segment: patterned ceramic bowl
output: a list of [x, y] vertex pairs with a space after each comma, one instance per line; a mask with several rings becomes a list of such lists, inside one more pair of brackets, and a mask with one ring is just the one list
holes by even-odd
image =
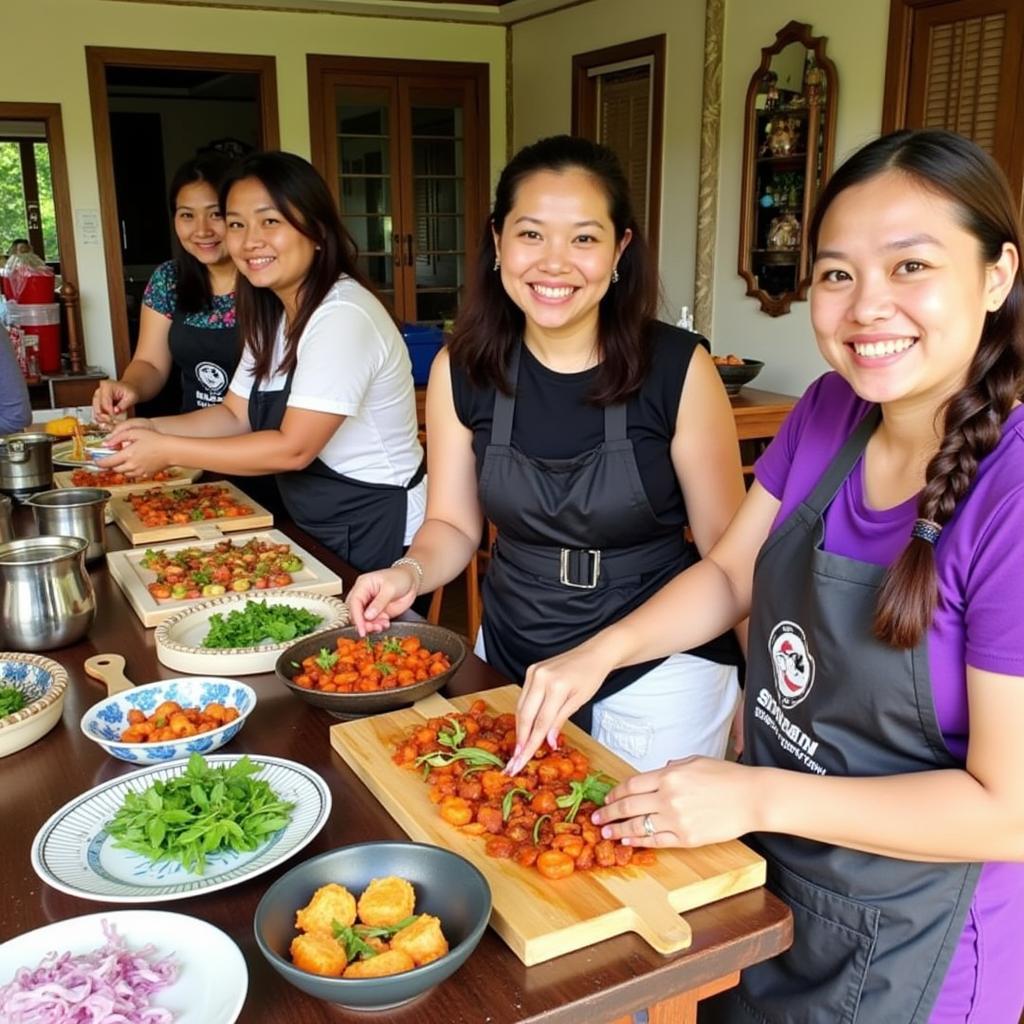
[[26, 703], [22, 709], [0, 719], [0, 757], [19, 751], [47, 733], [61, 717], [68, 680], [67, 674], [63, 667], [53, 660], [38, 655], [22, 653], [0, 652], [0, 688], [14, 687], [23, 693]]
[[[252, 688], [235, 679], [214, 677], [189, 677], [164, 680], [138, 686], [109, 697], [92, 706], [81, 719], [81, 727], [85, 735], [96, 742], [112, 756], [138, 764], [155, 764], [188, 757], [193, 753], [205, 754], [218, 749], [231, 740], [241, 729], [247, 717], [256, 705], [256, 694]], [[122, 743], [120, 737], [129, 724], [128, 713], [137, 709], [149, 716], [163, 701], [175, 701], [183, 707], [201, 708], [213, 702], [236, 708], [240, 714], [234, 721], [211, 731], [173, 741], [146, 743]]]

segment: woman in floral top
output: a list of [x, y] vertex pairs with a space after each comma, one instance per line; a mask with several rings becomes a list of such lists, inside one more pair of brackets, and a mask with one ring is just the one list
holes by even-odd
[[215, 153], [198, 156], [179, 167], [168, 190], [175, 235], [175, 257], [155, 269], [144, 294], [140, 333], [133, 358], [119, 381], [103, 380], [93, 397], [93, 411], [98, 422], [105, 422], [139, 402], [153, 398], [165, 387], [174, 366], [181, 375], [182, 413], [222, 402], [240, 354], [235, 317], [235, 291], [236, 271], [224, 245], [225, 228], [218, 201], [218, 186], [231, 164], [227, 157]]

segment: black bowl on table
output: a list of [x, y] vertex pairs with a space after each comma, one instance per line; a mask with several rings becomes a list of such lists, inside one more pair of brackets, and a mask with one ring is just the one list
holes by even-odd
[[312, 705], [323, 708], [340, 718], [348, 718], [385, 712], [409, 705], [441, 688], [459, 668], [467, 653], [467, 643], [457, 634], [443, 627], [424, 622], [394, 622], [382, 633], [369, 635], [373, 641], [388, 637], [402, 638], [415, 635], [430, 651], [444, 651], [452, 665], [445, 672], [409, 686], [359, 693], [325, 692], [298, 686], [292, 681], [304, 659], [326, 648], [333, 652], [339, 637], [358, 638], [358, 632], [353, 625], [320, 632], [299, 641], [281, 653], [275, 665], [276, 674], [287, 687]]
[[[482, 873], [463, 857], [435, 846], [410, 842], [372, 842], [339, 848], [305, 861], [281, 877], [266, 891], [257, 908], [254, 921], [255, 936], [261, 953], [283, 978], [308, 994], [356, 1010], [379, 1010], [391, 1008], [425, 993], [458, 970], [474, 950], [488, 924], [491, 910], [491, 891]], [[438, 917], [450, 951], [435, 961], [402, 973], [379, 978], [334, 978], [311, 973], [292, 965], [288, 949], [296, 933], [295, 912], [307, 904], [317, 889], [331, 882], [344, 886], [357, 899], [372, 879], [394, 875], [410, 882], [415, 890], [415, 914], [426, 913]]]
[[738, 394], [741, 388], [755, 378], [764, 366], [762, 361], [750, 359], [744, 359], [742, 364], [733, 364], [715, 363], [716, 367], [725, 387], [727, 394], [734, 395]]

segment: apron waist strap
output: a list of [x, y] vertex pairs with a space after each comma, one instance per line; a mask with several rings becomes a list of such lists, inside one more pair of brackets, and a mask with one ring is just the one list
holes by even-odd
[[687, 549], [681, 529], [678, 534], [626, 548], [598, 549], [572, 548], [530, 544], [499, 536], [495, 546], [495, 554], [523, 570], [544, 578], [557, 580], [565, 586], [577, 589], [595, 589], [601, 579], [614, 580], [661, 570], [673, 562], [682, 563]]
[[424, 454], [418, 467], [413, 476], [404, 488], [407, 491], [411, 491], [423, 480], [426, 473], [426, 456]]

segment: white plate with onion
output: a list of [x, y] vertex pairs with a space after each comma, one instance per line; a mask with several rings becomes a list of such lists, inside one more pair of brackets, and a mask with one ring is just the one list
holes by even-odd
[[[304, 591], [284, 591], [279, 592], [253, 591], [221, 597], [198, 604], [163, 621], [156, 627], [155, 636], [157, 658], [165, 665], [177, 671], [193, 674], [235, 676], [273, 671], [278, 655], [298, 640], [323, 631], [348, 625], [349, 613], [346, 604], [336, 597]], [[301, 610], [319, 618], [311, 630], [278, 639], [267, 637], [249, 646], [225, 647], [208, 647], [203, 644], [210, 633], [213, 616], [218, 615], [225, 621], [234, 612], [243, 612], [248, 601], [264, 602], [269, 610], [281, 606]]]
[[[151, 994], [150, 1007], [166, 1011], [176, 1024], [232, 1024], [241, 1013], [248, 987], [248, 970], [238, 946], [223, 931], [200, 919], [183, 914], [152, 910], [110, 910], [52, 923], [16, 937], [0, 945], [0, 988], [13, 981], [20, 968], [34, 971], [48, 954], [80, 956], [94, 953], [106, 945], [105, 927], [114, 929], [126, 948], [136, 955], [147, 946], [154, 947], [147, 958], [150, 964], [170, 957], [178, 972], [172, 981]], [[7, 1019], [0, 1002], [0, 1019]]]

